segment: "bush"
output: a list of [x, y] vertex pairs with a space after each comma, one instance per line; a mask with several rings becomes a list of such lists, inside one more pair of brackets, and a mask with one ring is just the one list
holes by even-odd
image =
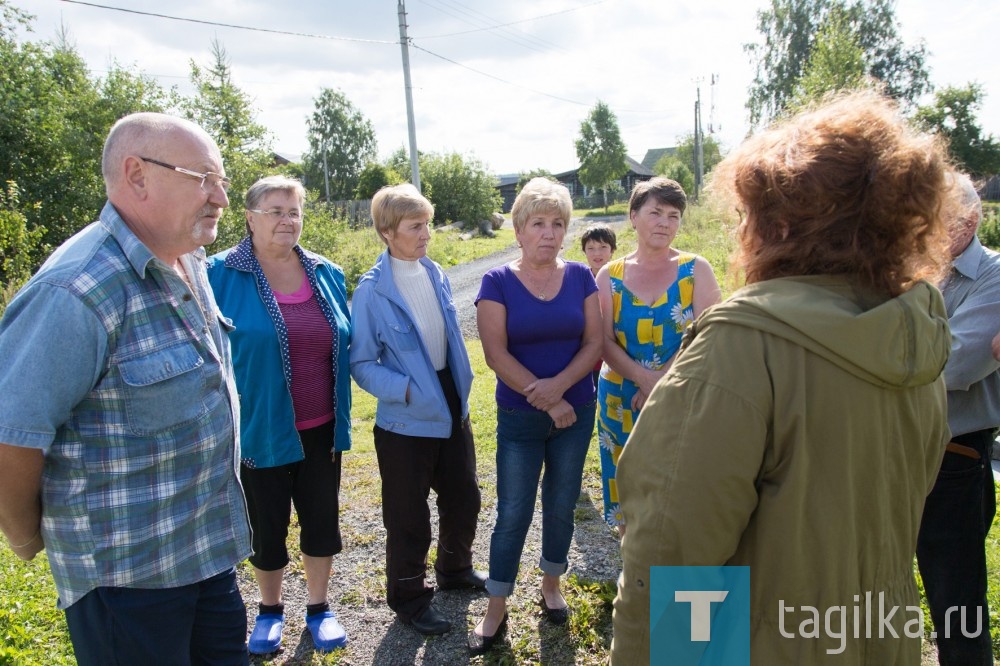
[[995, 250], [1000, 251], [1000, 204], [992, 203], [984, 203], [983, 210], [983, 220], [978, 231], [978, 236], [982, 244]]
[[496, 187], [496, 179], [479, 160], [473, 157], [464, 157], [457, 153], [421, 155], [421, 182], [424, 187], [424, 194], [435, 206], [434, 220], [438, 224], [461, 222], [476, 226], [480, 221], [491, 219], [492, 213], [500, 210], [502, 203], [500, 194]]
[[361, 172], [354, 194], [355, 199], [363, 200], [372, 199], [375, 193], [384, 186], [395, 185], [405, 182], [402, 176], [392, 168], [371, 161]]

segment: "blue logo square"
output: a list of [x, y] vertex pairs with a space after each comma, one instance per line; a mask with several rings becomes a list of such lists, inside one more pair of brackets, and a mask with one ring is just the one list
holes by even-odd
[[750, 570], [747, 566], [711, 567], [653, 566], [650, 571], [650, 663], [677, 666], [750, 666]]

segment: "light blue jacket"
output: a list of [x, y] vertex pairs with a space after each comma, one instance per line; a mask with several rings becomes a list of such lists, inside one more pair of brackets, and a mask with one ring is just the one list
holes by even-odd
[[[407, 436], [445, 438], [451, 436], [452, 420], [444, 394], [428, 353], [404, 299], [394, 283], [388, 251], [380, 255], [372, 269], [360, 278], [352, 300], [352, 318], [354, 330], [350, 354], [351, 374], [359, 385], [377, 398], [376, 425], [388, 431]], [[447, 361], [461, 399], [463, 419], [469, 415], [468, 401], [473, 375], [459, 325], [448, 279], [438, 264], [425, 257], [419, 260], [428, 273], [443, 311], [448, 346]], [[406, 391], [409, 386], [410, 400], [406, 402]]]
[[[275, 298], [252, 251], [249, 238], [245, 238], [239, 245], [212, 256], [208, 264], [208, 277], [220, 309], [237, 327], [230, 334], [237, 386], [240, 394], [242, 462], [255, 468], [275, 467], [301, 460], [305, 457], [296, 427], [292, 398], [288, 335]], [[349, 351], [351, 328], [343, 270], [321, 256], [296, 246], [299, 257], [324, 316], [336, 332], [333, 338], [335, 437], [331, 445], [336, 451], [346, 451], [351, 447]]]

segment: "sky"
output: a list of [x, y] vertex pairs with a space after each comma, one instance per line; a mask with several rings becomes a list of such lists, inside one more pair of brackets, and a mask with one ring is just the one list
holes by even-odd
[[[476, 158], [497, 175], [543, 168], [555, 173], [576, 168], [575, 142], [582, 122], [599, 99], [615, 112], [629, 156], [641, 161], [648, 149], [677, 145], [677, 138], [693, 131], [695, 101], [700, 92], [703, 131], [728, 148], [738, 145], [749, 130], [745, 102], [754, 71], [742, 45], [758, 40], [755, 13], [769, 4], [766, 0], [502, 0], [405, 0], [417, 147], [422, 152], [456, 152]], [[105, 74], [112, 63], [135, 68], [184, 94], [191, 94], [190, 61], [210, 67], [212, 41], [217, 39], [228, 52], [234, 83], [250, 97], [258, 121], [272, 133], [274, 151], [299, 155], [308, 149], [306, 121], [322, 88], [339, 89], [374, 126], [380, 159], [409, 144], [397, 0], [301, 0], [291, 3], [268, 0], [99, 0], [7, 0], [36, 18], [27, 40], [51, 40], [64, 29], [95, 77]], [[1000, 24], [1000, 3], [995, 0], [959, 0], [942, 16], [940, 1], [897, 0], [895, 13], [907, 46], [925, 41], [931, 81], [937, 87], [978, 82], [987, 95], [978, 117], [984, 130], [1000, 137], [1000, 79], [990, 27]]]

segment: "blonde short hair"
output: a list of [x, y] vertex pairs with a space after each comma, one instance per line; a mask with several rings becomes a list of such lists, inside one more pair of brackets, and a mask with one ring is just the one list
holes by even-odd
[[517, 231], [523, 231], [528, 219], [541, 212], [557, 212], [565, 224], [569, 224], [572, 211], [572, 203], [568, 189], [562, 184], [544, 177], [537, 177], [532, 179], [525, 185], [517, 196], [511, 210], [512, 222]]
[[395, 232], [403, 219], [425, 216], [429, 219], [433, 217], [434, 211], [433, 205], [412, 184], [407, 183], [398, 185], [382, 187], [373, 197], [371, 205], [371, 214], [377, 236], [383, 243], [387, 243], [384, 234], [390, 231]]

